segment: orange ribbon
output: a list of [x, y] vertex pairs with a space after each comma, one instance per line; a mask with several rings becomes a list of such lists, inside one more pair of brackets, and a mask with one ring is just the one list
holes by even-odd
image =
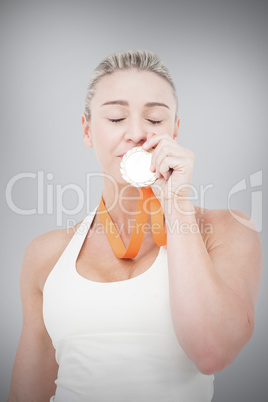
[[[164, 221], [164, 214], [160, 203], [152, 191], [151, 187], [141, 187], [140, 195], [137, 209], [136, 218], [130, 241], [127, 250], [104, 204], [103, 196], [101, 197], [101, 201], [99, 205], [98, 210], [101, 222], [109, 242], [114, 252], [118, 258], [135, 258], [139, 251], [144, 237], [144, 225], [147, 223], [149, 211], [149, 206], [151, 213], [151, 221], [153, 237], [155, 242], [159, 247], [166, 245], [167, 236], [166, 235], [166, 225]], [[160, 230], [156, 231], [156, 227]]]

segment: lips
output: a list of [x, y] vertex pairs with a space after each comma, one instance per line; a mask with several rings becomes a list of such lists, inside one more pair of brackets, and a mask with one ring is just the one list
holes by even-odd
[[[123, 158], [124, 155], [129, 151], [130, 151], [130, 149], [125, 152], [119, 155], [118, 156], [118, 157]], [[131, 149], [132, 149], [132, 148], [131, 147]]]
[[134, 148], [132, 148], [123, 153], [119, 155], [118, 156], [118, 157], [123, 158], [123, 157], [126, 153], [132, 149]]

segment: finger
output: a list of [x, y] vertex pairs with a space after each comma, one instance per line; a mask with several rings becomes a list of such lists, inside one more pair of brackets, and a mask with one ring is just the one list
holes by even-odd
[[[165, 177], [169, 178], [170, 173], [169, 169], [179, 172], [184, 175], [185, 174], [186, 174], [189, 169], [189, 167], [185, 160], [175, 157], [165, 157], [159, 167], [158, 165], [157, 172], [158, 172]], [[169, 175], [167, 176], [166, 173], [168, 173]]]
[[168, 163], [167, 158], [165, 158], [160, 165], [157, 170], [157, 172], [163, 176], [166, 181], [169, 179], [170, 173], [170, 168]]
[[147, 138], [145, 142], [149, 140], [151, 138], [156, 135], [154, 132], [148, 132], [147, 134]]
[[[146, 133], [147, 137], [143, 145], [142, 144], [142, 148], [144, 144], [146, 144], [145, 146], [145, 148], [147, 144], [147, 140], [148, 142], [152, 137], [157, 135], [156, 133], [152, 132], [148, 132]], [[148, 149], [152, 147], [149, 146], [150, 147], [145, 149]]]
[[174, 143], [173, 140], [171, 141], [164, 139], [158, 145], [154, 151], [152, 155], [151, 164], [151, 169], [153, 172], [155, 168], [159, 165], [160, 165], [164, 157], [171, 156], [178, 157], [179, 155], [179, 151], [175, 145], [174, 147]]
[[161, 139], [166, 138], [170, 138], [172, 141], [172, 138], [167, 134], [155, 134], [154, 132], [152, 136], [149, 136], [149, 132], [147, 135], [148, 135], [147, 139], [142, 146], [143, 149], [147, 150], [158, 144]]

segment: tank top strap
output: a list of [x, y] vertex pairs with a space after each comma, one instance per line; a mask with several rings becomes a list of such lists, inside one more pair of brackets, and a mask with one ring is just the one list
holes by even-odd
[[58, 261], [58, 263], [62, 263], [68, 262], [68, 267], [70, 262], [76, 261], [77, 258], [84, 242], [91, 226], [93, 220], [95, 216], [98, 206], [96, 206], [83, 220], [76, 230], [73, 236]]

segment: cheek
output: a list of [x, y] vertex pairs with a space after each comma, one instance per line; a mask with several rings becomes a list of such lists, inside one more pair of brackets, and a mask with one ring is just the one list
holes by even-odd
[[116, 137], [110, 128], [102, 124], [98, 123], [93, 125], [92, 126], [92, 130], [93, 148], [95, 152], [97, 158], [100, 164], [104, 166], [109, 164], [109, 160], [114, 157], [115, 150], [118, 145], [116, 142]]
[[92, 125], [92, 132], [93, 144], [96, 149], [102, 148], [108, 141], [109, 143], [109, 136], [108, 131], [105, 127], [104, 125], [99, 122], [94, 122]]
[[174, 122], [170, 121], [167, 121], [163, 127], [163, 131], [171, 137], [173, 137], [174, 132], [175, 130], [175, 126]]
[[113, 149], [117, 147], [122, 137], [122, 130], [119, 125], [113, 124], [109, 122], [102, 118], [103, 119], [96, 119], [96, 120], [92, 122], [91, 129], [92, 127], [92, 133], [93, 141], [95, 141], [96, 146], [101, 147], [105, 147], [109, 151], [113, 151]]
[[173, 137], [174, 132], [176, 131], [177, 127], [176, 121], [171, 121], [170, 126], [170, 131], [169, 131]]

